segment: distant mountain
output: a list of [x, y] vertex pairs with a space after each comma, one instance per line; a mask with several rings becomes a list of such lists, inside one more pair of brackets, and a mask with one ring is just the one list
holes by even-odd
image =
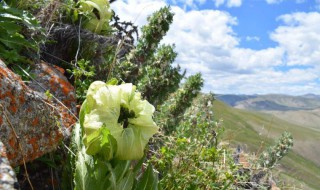
[[312, 94], [306, 94], [301, 97], [303, 97], [307, 98], [316, 99], [320, 100], [320, 95]]
[[249, 99], [253, 99], [257, 97], [256, 95], [216, 95], [216, 98], [222, 101], [231, 106], [236, 106], [237, 102], [239, 102], [244, 101]]
[[310, 94], [299, 96], [293, 96], [276, 94], [260, 95], [232, 95], [217, 95], [216, 98], [220, 100], [233, 107], [244, 109], [260, 111], [286, 111], [307, 110], [311, 110], [320, 108], [320, 95]]

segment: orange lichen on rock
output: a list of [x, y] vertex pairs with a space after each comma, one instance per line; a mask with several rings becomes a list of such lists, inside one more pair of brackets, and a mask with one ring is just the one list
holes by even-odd
[[[13, 149], [19, 149], [17, 142], [17, 141], [16, 137], [12, 134], [11, 138], [10, 136], [9, 138], [9, 142], [8, 140], [9, 147], [7, 147], [8, 150]], [[16, 157], [17, 157], [18, 152], [14, 151], [8, 151], [7, 154], [8, 159], [11, 160], [15, 158]]]
[[34, 118], [31, 124], [33, 126], [37, 126], [39, 123], [39, 118], [35, 117], [37, 118]]
[[29, 144], [31, 144], [33, 146], [38, 146], [37, 143], [37, 138], [34, 137], [29, 139]]
[[54, 65], [53, 66], [54, 68], [63, 74], [65, 74], [65, 70], [62, 68], [58, 66]]
[[[62, 107], [67, 107], [69, 113], [76, 114], [76, 101], [75, 90], [74, 88], [63, 74], [64, 73], [62, 68], [53, 65], [52, 67], [49, 63], [41, 62], [38, 66], [33, 72], [33, 74], [38, 75], [42, 75], [40, 79], [38, 80], [37, 80], [45, 89], [50, 91], [53, 95], [63, 103]], [[30, 87], [33, 89], [41, 92], [45, 91], [41, 88], [39, 88], [39, 85], [33, 84], [31, 82]], [[76, 121], [74, 117], [73, 119], [74, 123]]]
[[42, 156], [42, 154], [39, 148], [38, 139], [35, 137], [33, 137], [29, 139], [28, 143], [32, 146], [33, 150], [34, 151], [31, 151], [28, 155], [31, 159], [35, 159], [41, 156]]
[[59, 85], [60, 83], [61, 89], [64, 95], [68, 96], [73, 88], [70, 88], [70, 85], [72, 85], [68, 82], [60, 78], [58, 80]]
[[[6, 70], [0, 70], [0, 76], [7, 77], [8, 77], [8, 72], [7, 74]], [[0, 61], [1, 61], [1, 60], [0, 59]]]
[[0, 92], [0, 99], [4, 99], [8, 98], [10, 99], [9, 102], [8, 108], [12, 113], [16, 113], [17, 111], [16, 97], [15, 96], [12, 92], [11, 89], [6, 89], [6, 92], [5, 90], [1, 91]]
[[[54, 97], [58, 99], [60, 102], [53, 101], [58, 108], [59, 106], [60, 113], [60, 117], [62, 121], [62, 125], [66, 128], [70, 129], [69, 128], [74, 125], [77, 119], [75, 116], [77, 112], [76, 105], [76, 101], [75, 90], [73, 86], [69, 82], [65, 76], [62, 73], [60, 68], [56, 66], [51, 66], [49, 63], [41, 62], [38, 66], [33, 73], [39, 76], [41, 73], [42, 77], [38, 81], [44, 88], [52, 93]], [[39, 88], [38, 85], [30, 83], [30, 87], [35, 90], [44, 92], [44, 90]]]
[[12, 135], [9, 139], [8, 142], [10, 146], [11, 147], [15, 147], [16, 145], [16, 137], [14, 137], [13, 133]]
[[25, 102], [25, 97], [22, 95], [21, 95], [17, 98], [19, 98], [19, 102], [20, 104], [24, 104]]
[[53, 77], [49, 80], [50, 92], [55, 92], [57, 90], [58, 86], [57, 85], [56, 78]]
[[[64, 132], [77, 121], [74, 115], [76, 108], [76, 104], [74, 88], [60, 72], [46, 63], [42, 63], [37, 66], [39, 68], [32, 74], [35, 74], [37, 82], [33, 81], [30, 86], [25, 85], [21, 78], [15, 74], [0, 60], [0, 138], [7, 150], [7, 157], [13, 167], [23, 163], [23, 158], [27, 162], [35, 159], [43, 155], [56, 149], [60, 142], [70, 134]], [[60, 101], [52, 100], [48, 100], [45, 93], [47, 89]], [[62, 106], [60, 102], [68, 102], [67, 105]], [[65, 88], [68, 88], [68, 92]]]

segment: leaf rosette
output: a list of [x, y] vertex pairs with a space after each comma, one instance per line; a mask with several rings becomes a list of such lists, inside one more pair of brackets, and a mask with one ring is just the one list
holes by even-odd
[[107, 160], [114, 158], [121, 160], [134, 160], [142, 158], [144, 153], [144, 149], [149, 140], [158, 130], [158, 128], [152, 118], [155, 108], [148, 101], [142, 100], [140, 92], [136, 92], [136, 87], [130, 83], [118, 85], [113, 85], [107, 84], [101, 81], [96, 81], [91, 84], [87, 93], [86, 99], [81, 108], [80, 115], [80, 123], [84, 131], [84, 142], [87, 154], [93, 155], [98, 154], [102, 155]]

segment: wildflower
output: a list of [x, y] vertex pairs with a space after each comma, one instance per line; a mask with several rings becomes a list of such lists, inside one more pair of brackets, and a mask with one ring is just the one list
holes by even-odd
[[[130, 160], [139, 159], [143, 156], [145, 147], [150, 138], [159, 130], [152, 118], [155, 109], [149, 102], [141, 99], [141, 94], [136, 91], [136, 87], [130, 83], [118, 85], [107, 85], [105, 82], [97, 81], [90, 85], [87, 95], [87, 98], [82, 107], [83, 112], [80, 115], [80, 123], [83, 123], [84, 133], [85, 133], [84, 142], [87, 148], [87, 154], [91, 153], [95, 154], [104, 151], [112, 151], [115, 149], [116, 151], [110, 153], [120, 160]], [[100, 143], [105, 142], [105, 139], [89, 137], [93, 135], [97, 136], [97, 131], [101, 130], [102, 127], [106, 129], [110, 132], [110, 136], [107, 132], [103, 133], [107, 136], [102, 138], [109, 138], [108, 143], [103, 143], [106, 148], [96, 145]], [[111, 138], [114, 138], [116, 142], [116, 148], [113, 142]], [[94, 143], [90, 141], [90, 140], [97, 141]]]

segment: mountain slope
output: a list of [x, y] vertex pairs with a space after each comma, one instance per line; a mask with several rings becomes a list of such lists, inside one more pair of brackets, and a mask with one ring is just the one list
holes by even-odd
[[217, 95], [217, 99], [221, 100], [231, 106], [243, 109], [255, 110], [260, 111], [271, 111], [269, 110], [278, 111], [301, 110], [311, 110], [315, 109], [320, 108], [320, 97], [317, 95], [312, 95], [310, 94], [302, 96], [292, 96], [286, 95], [271, 94], [267, 95]]
[[[294, 145], [293, 150], [280, 162], [280, 168], [283, 170], [282, 175], [288, 176], [303, 181], [311, 188], [316, 189], [320, 186], [320, 174], [319, 169], [320, 163], [320, 159], [318, 159], [318, 155], [320, 155], [320, 149], [316, 146], [320, 139], [320, 131], [315, 130], [290, 123], [265, 113], [260, 113], [233, 108], [218, 100], [214, 102], [214, 108], [215, 118], [222, 118], [223, 120], [226, 131], [224, 136], [224, 140], [228, 141], [232, 144], [235, 145], [239, 144], [249, 151], [259, 153], [263, 149], [274, 142], [275, 139], [278, 139], [283, 131], [287, 131], [291, 132], [294, 138]], [[300, 182], [295, 181], [295, 185]], [[307, 189], [305, 186], [303, 189]]]
[[296, 124], [307, 128], [312, 128], [320, 131], [320, 109], [315, 109], [313, 110], [307, 110], [287, 111], [266, 111], [266, 113], [269, 113], [277, 117], [290, 123]]

